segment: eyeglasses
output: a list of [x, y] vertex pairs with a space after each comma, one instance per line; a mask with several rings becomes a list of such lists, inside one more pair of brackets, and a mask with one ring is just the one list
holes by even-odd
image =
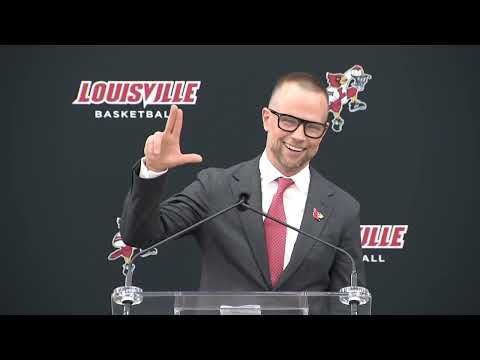
[[283, 130], [288, 132], [292, 132], [296, 131], [299, 126], [303, 123], [304, 132], [305, 136], [315, 139], [321, 138], [326, 130], [330, 124], [329, 122], [323, 123], [313, 122], [305, 120], [295, 117], [291, 115], [280, 113], [268, 108], [269, 112], [270, 111], [278, 117], [278, 127]]

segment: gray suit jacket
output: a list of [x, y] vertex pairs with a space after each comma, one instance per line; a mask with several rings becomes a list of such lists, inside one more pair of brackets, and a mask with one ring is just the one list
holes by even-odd
[[[198, 241], [203, 256], [200, 291], [335, 291], [349, 284], [351, 264], [346, 256], [323, 244], [299, 234], [290, 261], [274, 289], [270, 280], [262, 217], [250, 211], [241, 211], [234, 209], [201, 226], [193, 233]], [[250, 205], [258, 209], [262, 209], [259, 163], [259, 156], [252, 160], [244, 162], [227, 169], [210, 168], [200, 171], [196, 180], [181, 192], [162, 202], [160, 200], [164, 194], [168, 174], [154, 179], [143, 179], [139, 177], [139, 162], [134, 165], [132, 186], [126, 197], [122, 214], [121, 231], [125, 243], [138, 248], [144, 248], [238, 201], [241, 192], [250, 193]], [[355, 259], [359, 276], [359, 286], [366, 286], [360, 239], [359, 202], [311, 168], [311, 179], [301, 229], [306, 232], [347, 250]], [[319, 221], [312, 218], [313, 207], [326, 216]]]

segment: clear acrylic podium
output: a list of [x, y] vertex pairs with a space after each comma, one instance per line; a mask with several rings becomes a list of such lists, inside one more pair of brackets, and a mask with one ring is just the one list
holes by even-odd
[[[141, 292], [132, 297], [132, 304], [129, 310], [129, 314], [134, 315], [351, 315], [351, 309], [344, 293], [340, 292], [203, 292], [183, 291], [168, 292]], [[116, 288], [111, 297], [112, 315], [123, 315], [125, 310], [121, 300], [126, 294], [119, 294]], [[361, 295], [362, 300], [358, 306], [357, 315], [371, 315], [372, 296], [368, 293]]]

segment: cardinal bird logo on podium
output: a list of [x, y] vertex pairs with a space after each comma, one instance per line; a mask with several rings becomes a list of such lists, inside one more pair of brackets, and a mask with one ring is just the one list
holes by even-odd
[[328, 84], [327, 90], [329, 105], [329, 110], [334, 116], [331, 129], [336, 132], [341, 132], [344, 124], [344, 119], [340, 116], [344, 105], [348, 104], [348, 110], [351, 112], [363, 111], [367, 109], [367, 104], [359, 99], [358, 98], [359, 93], [365, 90], [366, 83], [373, 77], [369, 74], [365, 73], [363, 66], [359, 65], [355, 65], [343, 73], [333, 73], [327, 72], [326, 77]]
[[[123, 267], [123, 274], [126, 276], [125, 264], [129, 263], [134, 253], [137, 248], [128, 245], [124, 243], [124, 242], [121, 234], [119, 230], [114, 236], [112, 240], [112, 246], [117, 249], [108, 255], [108, 260], [113, 261], [118, 259], [123, 258], [124, 262]], [[139, 256], [146, 257], [158, 254], [158, 250], [155, 248]], [[121, 218], [117, 218], [117, 227], [120, 231], [120, 224]]]

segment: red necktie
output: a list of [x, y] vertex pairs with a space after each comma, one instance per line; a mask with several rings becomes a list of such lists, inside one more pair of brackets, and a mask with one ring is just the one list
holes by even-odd
[[[268, 259], [272, 286], [275, 287], [283, 270], [286, 237], [287, 229], [284, 225], [277, 223], [265, 217], [264, 225]], [[282, 221], [286, 222], [285, 210], [284, 209], [283, 198], [284, 190], [294, 183], [293, 180], [285, 178], [278, 178], [278, 188], [269, 208], [268, 214]]]

